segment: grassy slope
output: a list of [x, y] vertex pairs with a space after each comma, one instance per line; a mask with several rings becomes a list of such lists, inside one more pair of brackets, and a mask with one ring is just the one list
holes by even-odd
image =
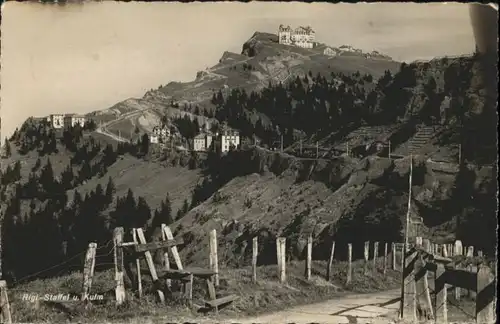
[[[129, 188], [133, 190], [136, 196], [143, 196], [146, 200], [151, 208], [157, 208], [168, 193], [171, 201], [174, 212], [181, 207], [185, 198], [190, 198], [192, 190], [199, 180], [201, 176], [199, 172], [180, 167], [166, 167], [157, 162], [143, 161], [128, 155], [125, 155], [109, 168], [107, 174], [102, 178], [93, 177], [87, 183], [75, 188], [82, 194], [95, 188], [98, 182], [105, 188], [109, 176], [113, 179], [116, 187], [116, 196], [122, 196], [126, 194]], [[71, 200], [72, 195], [71, 192], [69, 195]]]
[[[27, 180], [32, 168], [35, 164], [37, 159], [39, 158], [39, 154], [35, 151], [31, 151], [27, 154], [23, 156], [20, 155], [17, 150], [13, 143], [11, 143], [12, 151], [12, 155], [8, 158], [1, 158], [0, 169], [5, 170], [8, 165], [12, 165], [17, 161], [21, 161], [21, 172], [22, 182]], [[42, 167], [46, 164], [47, 158], [51, 158], [50, 159], [54, 173], [57, 177], [66, 167], [69, 163], [70, 159], [70, 155], [67, 152], [62, 145], [58, 145], [59, 152], [41, 157], [40, 158]]]

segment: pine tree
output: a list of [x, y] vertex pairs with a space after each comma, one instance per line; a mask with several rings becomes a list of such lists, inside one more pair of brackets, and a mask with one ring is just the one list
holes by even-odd
[[167, 226], [173, 223], [174, 219], [173, 218], [171, 204], [170, 199], [168, 193], [165, 199], [161, 204], [160, 209], [155, 212], [155, 216], [152, 223], [153, 228], [155, 228], [161, 226], [161, 224], [166, 224]]
[[12, 153], [11, 151], [11, 147], [9, 142], [7, 138], [5, 138], [4, 147], [4, 156], [6, 157], [10, 157]]
[[134, 224], [134, 228], [143, 228], [147, 223], [151, 217], [151, 210], [144, 197], [139, 197], [138, 199], [136, 216]]
[[47, 162], [46, 164], [41, 171], [41, 173], [39, 179], [42, 189], [44, 193], [49, 193], [53, 191], [54, 187], [55, 177], [54, 179], [54, 174], [51, 163], [50, 158], [47, 158]]
[[105, 193], [106, 199], [106, 201], [109, 205], [113, 200], [113, 195], [114, 195], [116, 190], [115, 185], [111, 177], [109, 177], [108, 180]]

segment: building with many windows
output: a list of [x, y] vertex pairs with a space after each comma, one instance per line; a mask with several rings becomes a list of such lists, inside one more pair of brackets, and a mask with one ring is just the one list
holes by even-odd
[[285, 27], [281, 24], [278, 31], [279, 43], [282, 44], [295, 46], [305, 48], [313, 48], [315, 40], [315, 33], [313, 29], [308, 26], [304, 27], [300, 26], [293, 30], [290, 26]]
[[64, 116], [64, 127], [74, 127], [77, 125], [81, 126], [79, 127], [83, 127], [85, 126], [86, 118], [85, 116], [73, 114], [69, 114]]
[[238, 132], [237, 131], [229, 130], [225, 130], [218, 136], [218, 140], [220, 143], [221, 152], [228, 152], [231, 148], [232, 147], [236, 149], [240, 147], [240, 136]]
[[205, 133], [201, 133], [203, 134], [199, 134], [193, 138], [192, 143], [192, 150], [197, 151], [207, 151], [211, 148], [213, 140], [213, 136], [209, 134]]
[[52, 127], [56, 129], [60, 129], [64, 127], [64, 117], [66, 117], [62, 114], [52, 114], [47, 117], [47, 121], [51, 126]]

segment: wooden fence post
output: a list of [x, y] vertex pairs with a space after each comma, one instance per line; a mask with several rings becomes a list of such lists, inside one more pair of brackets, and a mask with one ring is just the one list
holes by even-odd
[[[139, 299], [142, 298], [142, 283], [141, 264], [140, 259], [138, 255], [137, 254], [135, 262], [136, 260], [137, 278], [137, 283], [138, 295]], [[132, 228], [131, 230], [134, 243], [138, 244], [139, 242], [137, 238], [136, 228]]]
[[334, 257], [335, 247], [335, 241], [332, 242], [332, 243], [330, 255], [327, 267], [327, 281], [330, 281], [331, 277], [332, 265]]
[[88, 298], [92, 283], [92, 279], [94, 274], [95, 262], [96, 251], [97, 243], [89, 243], [89, 244], [85, 258], [84, 264], [83, 275], [83, 280], [82, 295], [81, 300], [85, 302]]
[[392, 253], [391, 258], [392, 256], [392, 270], [396, 270], [396, 244], [393, 242], [391, 245], [391, 249]]
[[473, 246], [469, 246], [467, 252], [467, 257], [471, 257], [471, 259], [474, 255], [474, 248]]
[[369, 253], [369, 249], [370, 243], [371, 242], [368, 241], [364, 242], [364, 273], [365, 275], [368, 273], [368, 269]]
[[277, 237], [276, 239], [276, 243], [277, 261], [277, 266], [278, 278], [281, 283], [282, 280], [281, 275], [282, 275], [281, 271], [282, 267], [281, 264], [282, 260], [281, 241], [279, 237]]
[[430, 241], [429, 239], [424, 239], [422, 243], [422, 246], [425, 252], [431, 254]]
[[286, 281], [286, 239], [287, 238], [283, 237], [281, 239], [281, 249], [280, 247], [281, 253], [281, 283], [283, 283], [283, 285]]
[[[167, 249], [170, 251], [174, 260], [175, 263], [178, 270], [183, 270], [183, 266], [177, 249], [177, 246], [174, 246]], [[174, 240], [173, 234], [171, 230], [168, 226], [164, 226], [164, 230], [163, 232], [165, 235], [167, 240]]]
[[384, 245], [384, 261], [383, 274], [385, 275], [387, 271], [388, 255], [388, 245], [387, 241]]
[[447, 244], [443, 244], [442, 247], [443, 257], [448, 257]]
[[115, 290], [116, 304], [118, 306], [122, 304], [125, 300], [124, 272], [123, 246], [122, 248], [124, 231], [123, 227], [118, 227], [114, 229], [114, 239], [113, 237], [114, 245], [114, 252], [115, 274], [115, 280], [116, 286]]
[[402, 270], [403, 278], [403, 285], [404, 293], [402, 294], [401, 307], [403, 313], [402, 319], [409, 320], [415, 322], [417, 321], [417, 298], [416, 294], [415, 271], [415, 263], [417, 255], [416, 251], [412, 252], [412, 253], [405, 251], [405, 247], [403, 243], [402, 253], [404, 258], [404, 265]]
[[[150, 250], [143, 253], [145, 254], [144, 255], [154, 284], [156, 284], [157, 283], [159, 279], [156, 270]], [[142, 228], [137, 228], [136, 230], [137, 236], [139, 243], [144, 244], [148, 243], [147, 242]], [[158, 295], [160, 302], [164, 303], [165, 299], [163, 291], [158, 287], [156, 291]]]
[[406, 254], [405, 247], [406, 249], [404, 242], [401, 246], [401, 251], [400, 266], [400, 270], [403, 274], [404, 270], [405, 254]]
[[445, 266], [438, 264], [435, 274], [435, 293], [436, 297], [435, 308], [436, 323], [441, 323], [446, 324], [448, 323], [447, 312], [447, 294], [445, 273], [446, 273]]
[[[425, 262], [423, 258], [422, 254], [418, 253], [415, 265], [415, 276], [416, 292], [416, 296], [418, 303], [423, 314], [427, 315], [426, 319], [433, 318], [433, 306], [431, 300], [427, 277], [427, 270], [425, 266]], [[427, 310], [429, 313], [425, 313]]]
[[215, 229], [213, 229], [210, 233], [210, 256], [209, 260], [210, 264], [210, 268], [214, 273], [215, 271], [215, 286], [218, 287], [219, 285], [218, 262], [218, 258], [217, 251], [218, 246], [217, 239], [217, 234]]
[[352, 279], [352, 245], [350, 242], [348, 245], [348, 264], [347, 273], [346, 284], [350, 284]]
[[[456, 240], [454, 246], [454, 254], [457, 255], [462, 255], [462, 251], [463, 251], [462, 247], [462, 243], [460, 240]], [[461, 288], [459, 287], [455, 287], [454, 291], [455, 297], [456, 300], [459, 301], [461, 297]], [[459, 268], [458, 266], [457, 268]]]
[[0, 280], [0, 322], [6, 324], [12, 324], [12, 319], [9, 302], [7, 288], [7, 284], [5, 280]]
[[478, 268], [477, 277], [477, 284], [476, 307], [476, 323], [495, 323], [495, 312], [496, 300], [495, 277], [494, 273], [491, 268], [481, 263]]
[[373, 260], [373, 264], [374, 272], [376, 272], [377, 268], [377, 264], [378, 250], [379, 242], [374, 242], [374, 247]]
[[312, 236], [310, 235], [307, 240], [307, 250], [306, 261], [305, 274], [306, 280], [310, 280], [311, 278], [311, 273], [312, 253]]
[[258, 249], [258, 237], [254, 237], [252, 241], [252, 279], [253, 283], [256, 283], [257, 281], [257, 269]]
[[[170, 263], [168, 249], [164, 253], [164, 265], [166, 271], [170, 270]], [[162, 239], [163, 241], [167, 241], [166, 233], [165, 228], [166, 230], [166, 224], [161, 224]], [[171, 288], [171, 279], [166, 279], [166, 286], [169, 288]], [[142, 282], [141, 284], [141, 293], [142, 291]]]

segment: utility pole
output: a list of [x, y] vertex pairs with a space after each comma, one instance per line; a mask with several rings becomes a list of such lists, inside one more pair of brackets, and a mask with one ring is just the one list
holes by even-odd
[[404, 237], [403, 258], [403, 267], [402, 272], [403, 274], [401, 280], [401, 293], [400, 314], [400, 318], [403, 318], [404, 306], [405, 282], [405, 278], [404, 274], [406, 266], [406, 258], [408, 250], [409, 235], [410, 217], [411, 204], [412, 182], [412, 176], [413, 166], [412, 168], [413, 161], [411, 153], [410, 156], [410, 172], [409, 176], [408, 207], [406, 218], [406, 224], [404, 233]]
[[316, 146], [316, 159], [320, 158], [319, 157], [319, 141], [317, 141]]
[[281, 152], [283, 152], [283, 135], [281, 135], [281, 142], [280, 140], [281, 144]]
[[302, 137], [299, 141], [299, 146], [300, 154], [302, 157]]
[[388, 146], [388, 151], [389, 149], [388, 154], [388, 158], [391, 159], [391, 141], [389, 141]]

